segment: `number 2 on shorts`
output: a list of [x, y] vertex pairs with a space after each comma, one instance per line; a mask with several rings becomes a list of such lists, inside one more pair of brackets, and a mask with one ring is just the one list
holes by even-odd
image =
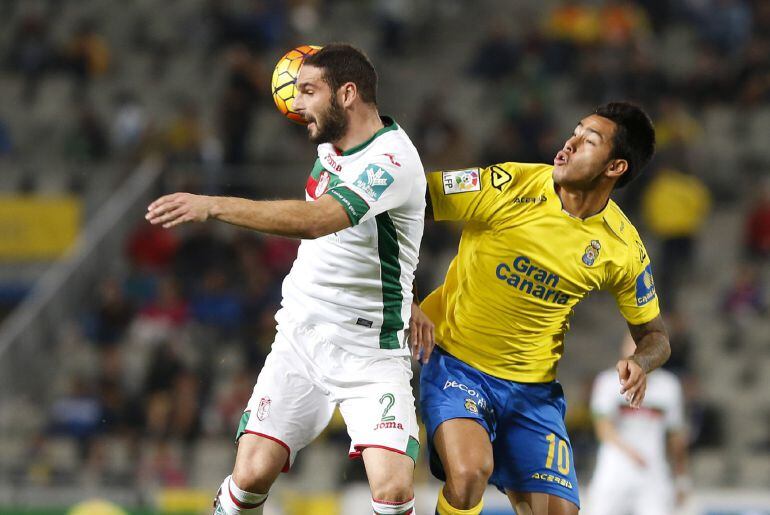
[[546, 460], [545, 467], [549, 469], [553, 469], [553, 464], [556, 447], [556, 441], [558, 441], [557, 471], [565, 475], [569, 474], [570, 468], [570, 460], [569, 449], [565, 440], [560, 439], [553, 433], [546, 435], [546, 439], [549, 443], [548, 453]]
[[395, 396], [391, 393], [386, 393], [380, 398], [379, 403], [386, 405], [382, 414], [381, 421], [386, 422], [395, 420], [395, 416], [391, 415], [388, 415], [388, 413], [395, 403]]

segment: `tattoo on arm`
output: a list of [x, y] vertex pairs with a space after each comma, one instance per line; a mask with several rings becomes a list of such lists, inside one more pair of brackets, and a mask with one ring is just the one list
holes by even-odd
[[637, 325], [628, 324], [632, 337], [636, 344], [636, 349], [633, 358], [641, 367], [646, 374], [664, 364], [668, 359], [671, 353], [669, 339], [664, 325], [660, 315], [651, 321], [643, 324]]

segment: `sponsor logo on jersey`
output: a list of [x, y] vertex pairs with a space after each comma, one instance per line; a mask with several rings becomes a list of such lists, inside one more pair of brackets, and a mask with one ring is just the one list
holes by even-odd
[[481, 191], [481, 184], [479, 168], [474, 169], [447, 171], [442, 172], [442, 180], [445, 195], [477, 191]]
[[637, 408], [633, 408], [624, 403], [619, 405], [619, 410], [623, 416], [633, 416], [631, 417], [645, 416], [651, 418], [662, 418], [665, 414], [665, 410], [657, 407], [642, 406]]
[[[479, 392], [475, 390], [470, 388], [466, 385], [455, 380], [447, 380], [444, 385], [443, 390], [450, 388], [456, 388], [470, 396], [475, 398], [474, 404], [477, 408], [486, 409], [487, 407], [487, 403], [486, 399], [481, 396]], [[468, 399], [466, 399], [466, 409], [468, 409], [467, 402]]]
[[333, 156], [331, 154], [327, 154], [325, 157], [326, 162], [338, 173], [342, 170], [342, 166], [335, 161]]
[[520, 196], [518, 197], [514, 197], [512, 202], [515, 204], [536, 203], [542, 203], [547, 201], [547, 197], [544, 195], [539, 195], [541, 196], [529, 197]]
[[268, 397], [263, 397], [260, 401], [258, 406], [257, 413], [257, 418], [261, 421], [265, 420], [269, 415], [270, 408], [271, 404], [271, 399]]
[[584, 253], [582, 257], [582, 262], [588, 266], [592, 266], [598, 257], [600, 252], [601, 246], [600, 242], [597, 240], [591, 240], [590, 244], [586, 248]]
[[502, 168], [494, 164], [491, 168], [491, 180], [492, 186], [498, 190], [498, 191], [502, 191], [503, 186], [512, 180], [512, 178], [510, 174]]
[[516, 257], [511, 263], [501, 263], [496, 266], [495, 274], [498, 279], [526, 294], [546, 301], [564, 305], [570, 300], [571, 296], [557, 289], [560, 279], [558, 275], [532, 263], [531, 259], [524, 255]]
[[366, 195], [375, 200], [379, 199], [383, 193], [394, 181], [393, 177], [384, 169], [376, 165], [369, 165], [355, 181], [354, 185], [362, 190]]
[[648, 264], [642, 272], [636, 279], [636, 287], [635, 289], [637, 306], [643, 306], [653, 299], [656, 295], [654, 281], [651, 269], [651, 265]]
[[478, 414], [479, 411], [476, 402], [472, 399], [466, 398], [465, 401], [465, 409], [469, 412], [474, 414]]

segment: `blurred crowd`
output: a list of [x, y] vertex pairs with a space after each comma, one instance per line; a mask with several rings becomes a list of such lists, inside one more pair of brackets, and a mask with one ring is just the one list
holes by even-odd
[[[720, 315], [728, 324], [725, 347], [738, 350], [756, 320], [767, 314], [766, 270], [770, 253], [770, 162], [751, 156], [736, 162], [746, 173], [707, 173], [712, 163], [704, 141], [704, 112], [722, 107], [739, 114], [770, 107], [770, 3], [762, 0], [565, 0], [555, 2], [524, 27], [487, 16], [466, 58], [442, 71], [475, 86], [485, 100], [471, 109], [490, 121], [486, 129], [454, 108], [455, 98], [438, 86], [422, 88], [419, 106], [404, 122], [428, 169], [454, 168], [505, 161], [550, 162], [577, 119], [561, 119], [611, 99], [633, 99], [649, 110], [657, 127], [658, 155], [644, 176], [621, 193], [621, 204], [647, 237], [674, 352], [667, 366], [684, 380], [693, 446], [716, 447], [725, 444], [724, 415], [716, 404], [705, 400], [693, 357], [697, 319], [686, 308], [689, 288], [699, 280], [699, 250], [704, 226], [723, 205], [740, 211], [743, 244], [722, 270], [732, 277], [706, 317]], [[76, 355], [70, 356], [65, 392], [50, 408], [45, 434], [75, 438], [84, 467], [106, 482], [104, 438], [121, 438], [138, 454], [140, 442], [153, 442], [152, 454], [134, 459], [133, 480], [150, 477], [164, 485], [185, 485], [187, 464], [166, 448], [169, 441], [192, 445], [202, 436], [231, 436], [272, 341], [281, 283], [295, 255], [297, 242], [201, 225], [167, 232], [140, 222], [126, 242], [123, 271], [103, 277], [76, 322]], [[338, 0], [208, 0], [189, 4], [171, 2], [179, 13], [176, 23], [162, 23], [146, 13], [132, 18], [120, 40], [110, 39], [102, 17], [85, 16], [63, 33], [56, 20], [64, 2], [43, 2], [12, 19], [0, 57], [6, 73], [20, 79], [20, 91], [9, 92], [20, 110], [36, 108], [45, 81], [66, 77], [70, 84], [57, 159], [81, 162], [136, 162], [150, 153], [162, 152], [171, 167], [195, 165], [203, 174], [185, 185], [200, 192], [248, 192], [248, 167], [264, 158], [254, 141], [270, 143], [271, 134], [257, 132], [265, 117], [276, 117], [270, 106], [269, 71], [281, 52], [318, 34]], [[378, 31], [369, 51], [382, 76], [403, 61], [441, 50], [435, 20], [456, 25], [473, 2], [460, 0], [442, 2], [379, 0], [357, 6]], [[179, 53], [195, 54], [201, 85], [214, 75], [222, 78], [204, 104], [194, 92], [168, 91], [168, 108], [160, 113], [146, 106], [143, 91], [161, 83]], [[441, 264], [454, 252], [457, 229], [428, 223], [420, 261]], [[594, 444], [585, 403], [573, 395], [570, 422], [576, 453], [588, 453]], [[0, 159], [21, 156], [30, 146], [3, 116], [0, 112]], [[135, 88], [113, 83], [126, 53], [144, 55], [149, 62]], [[658, 59], [660, 49], [685, 38], [690, 53], [678, 63]], [[437, 265], [421, 267], [417, 281], [425, 291], [436, 285], [444, 269]], [[108, 105], [93, 103], [94, 91], [107, 85], [115, 92]], [[2, 2], [7, 16], [24, 2]], [[29, 450], [31, 457], [46, 438], [41, 434]], [[18, 478], [35, 476], [31, 467]], [[566, 96], [556, 85], [569, 85]]]

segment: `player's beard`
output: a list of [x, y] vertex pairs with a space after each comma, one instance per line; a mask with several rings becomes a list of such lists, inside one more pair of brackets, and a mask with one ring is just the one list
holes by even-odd
[[335, 97], [332, 96], [328, 107], [324, 113], [318, 117], [313, 117], [316, 124], [316, 135], [309, 134], [310, 141], [315, 144], [338, 141], [344, 136], [348, 129], [349, 123], [345, 115], [345, 111], [338, 103]]

